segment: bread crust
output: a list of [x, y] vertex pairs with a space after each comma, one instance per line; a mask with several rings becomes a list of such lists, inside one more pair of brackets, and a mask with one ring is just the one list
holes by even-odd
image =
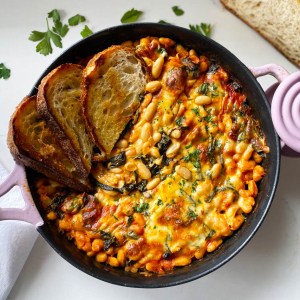
[[[25, 145], [27, 138], [27, 133], [23, 130], [26, 128], [22, 128], [17, 124], [22, 124], [23, 118], [22, 114], [26, 113], [26, 109], [32, 110], [31, 109], [36, 101], [36, 96], [25, 97], [17, 107], [9, 122], [9, 127], [7, 139], [7, 143], [11, 153], [15, 161], [19, 162], [26, 166], [35, 170], [64, 185], [76, 190], [90, 192], [92, 189], [88, 180], [82, 180], [77, 177], [75, 173], [71, 173], [61, 162], [63, 162], [69, 158], [60, 156], [56, 157], [55, 155], [47, 157], [47, 155], [42, 152], [38, 154], [32, 143], [32, 148], [28, 149], [29, 144]], [[56, 150], [59, 145], [58, 143], [53, 145]], [[59, 152], [63, 154], [63, 151]]]
[[[147, 79], [147, 72], [143, 61], [136, 54], [133, 48], [121, 46], [112, 46], [97, 54], [89, 61], [83, 72], [82, 89], [81, 99], [86, 126], [92, 140], [104, 155], [109, 155], [114, 145], [127, 124], [140, 106], [139, 95], [144, 93], [145, 86]], [[136, 69], [131, 74], [130, 72], [136, 65]], [[123, 63], [128, 55], [128, 62]], [[125, 72], [128, 67], [128, 73]], [[135, 88], [134, 92], [130, 90]]]
[[[61, 123], [56, 116], [54, 110], [52, 102], [54, 100], [47, 97], [47, 93], [49, 89], [54, 88], [56, 78], [60, 78], [64, 74], [67, 72], [81, 72], [82, 74], [83, 68], [81, 65], [67, 63], [61, 65], [52, 71], [43, 78], [40, 84], [38, 89], [37, 100], [37, 109], [39, 114], [43, 117], [47, 124], [52, 130], [56, 136], [61, 146], [67, 154], [70, 159], [76, 167], [79, 177], [83, 179], [87, 178], [89, 174], [91, 167], [91, 160], [87, 162], [85, 160], [82, 156], [80, 149], [75, 143], [75, 142], [66, 132], [62, 127]], [[80, 83], [78, 87], [80, 89]]]

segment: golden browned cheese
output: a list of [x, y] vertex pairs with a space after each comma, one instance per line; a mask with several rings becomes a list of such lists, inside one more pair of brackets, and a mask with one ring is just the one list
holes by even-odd
[[[89, 256], [94, 256], [96, 261], [133, 272], [148, 272], [163, 273], [174, 268], [189, 264], [195, 259], [201, 259], [206, 253], [216, 250], [224, 240], [242, 225], [246, 215], [252, 211], [258, 191], [257, 183], [264, 175], [265, 171], [261, 164], [264, 157], [269, 151], [258, 121], [254, 119], [241, 86], [219, 65], [208, 57], [191, 49], [187, 49], [167, 38], [146, 37], [134, 43], [137, 54], [144, 59], [152, 75], [153, 81], [147, 83], [144, 98], [139, 110], [139, 116], [132, 126], [122, 136], [114, 148], [108, 161], [94, 165], [92, 174], [96, 180], [98, 189], [95, 195], [69, 193], [57, 206], [48, 205], [49, 219], [53, 220], [53, 211], [56, 216], [55, 224], [81, 249]], [[40, 194], [44, 196], [48, 190], [39, 186]], [[52, 190], [49, 194], [51, 199], [59, 197]]]

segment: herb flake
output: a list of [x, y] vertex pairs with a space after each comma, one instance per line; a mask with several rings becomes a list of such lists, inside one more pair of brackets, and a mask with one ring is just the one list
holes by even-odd
[[121, 23], [131, 23], [137, 21], [143, 13], [142, 11], [137, 10], [133, 8], [132, 9], [124, 13], [124, 14], [121, 19]]
[[10, 77], [11, 71], [11, 70], [7, 68], [4, 64], [5, 63], [0, 63], [0, 79], [8, 79]]
[[86, 18], [83, 16], [79, 14], [77, 14], [72, 17], [68, 19], [68, 23], [70, 26], [74, 26], [78, 25], [78, 24], [86, 21]]
[[174, 13], [176, 16], [180, 16], [184, 14], [184, 11], [180, 8], [177, 6], [173, 6], [172, 9]]
[[93, 32], [86, 24], [80, 33], [83, 38], [85, 38], [93, 34]]

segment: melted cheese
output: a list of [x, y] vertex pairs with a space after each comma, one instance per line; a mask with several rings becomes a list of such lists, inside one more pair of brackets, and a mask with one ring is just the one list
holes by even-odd
[[[102, 185], [94, 196], [78, 205], [71, 211], [63, 211], [63, 218], [57, 222], [58, 227], [70, 238], [74, 239], [76, 245], [100, 262], [105, 261], [113, 266], [125, 267], [125, 270], [135, 272], [139, 270], [162, 273], [175, 267], [190, 263], [192, 259], [199, 259], [207, 252], [215, 251], [225, 237], [229, 236], [243, 224], [245, 214], [250, 212], [254, 203], [256, 183], [253, 179], [253, 168], [262, 161], [254, 158], [268, 152], [264, 136], [252, 115], [246, 99], [237, 83], [229, 80], [229, 74], [220, 66], [215, 64], [203, 55], [197, 56], [178, 48], [169, 39], [145, 38], [136, 48], [139, 55], [143, 57], [148, 66], [153, 66], [156, 59], [163, 55], [165, 63], [157, 80], [161, 82], [161, 87], [153, 93], [147, 93], [139, 111], [139, 117], [129, 132], [121, 138], [127, 141], [120, 147], [114, 147], [111, 157], [126, 152], [126, 163], [110, 169], [110, 163], [94, 165], [93, 175]], [[115, 188], [110, 191], [103, 189], [103, 184]], [[203, 105], [199, 104], [204, 98], [207, 102]], [[76, 199], [77, 195], [73, 193], [69, 197]], [[41, 195], [45, 193], [45, 188], [41, 189]], [[150, 115], [149, 108], [155, 109]], [[66, 205], [56, 209], [61, 210]]]

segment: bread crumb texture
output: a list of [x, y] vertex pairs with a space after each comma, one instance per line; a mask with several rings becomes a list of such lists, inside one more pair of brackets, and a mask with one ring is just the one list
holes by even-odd
[[249, 25], [264, 37], [283, 54], [291, 61], [300, 67], [300, 0], [228, 0], [221, 0], [225, 7], [231, 11]]

